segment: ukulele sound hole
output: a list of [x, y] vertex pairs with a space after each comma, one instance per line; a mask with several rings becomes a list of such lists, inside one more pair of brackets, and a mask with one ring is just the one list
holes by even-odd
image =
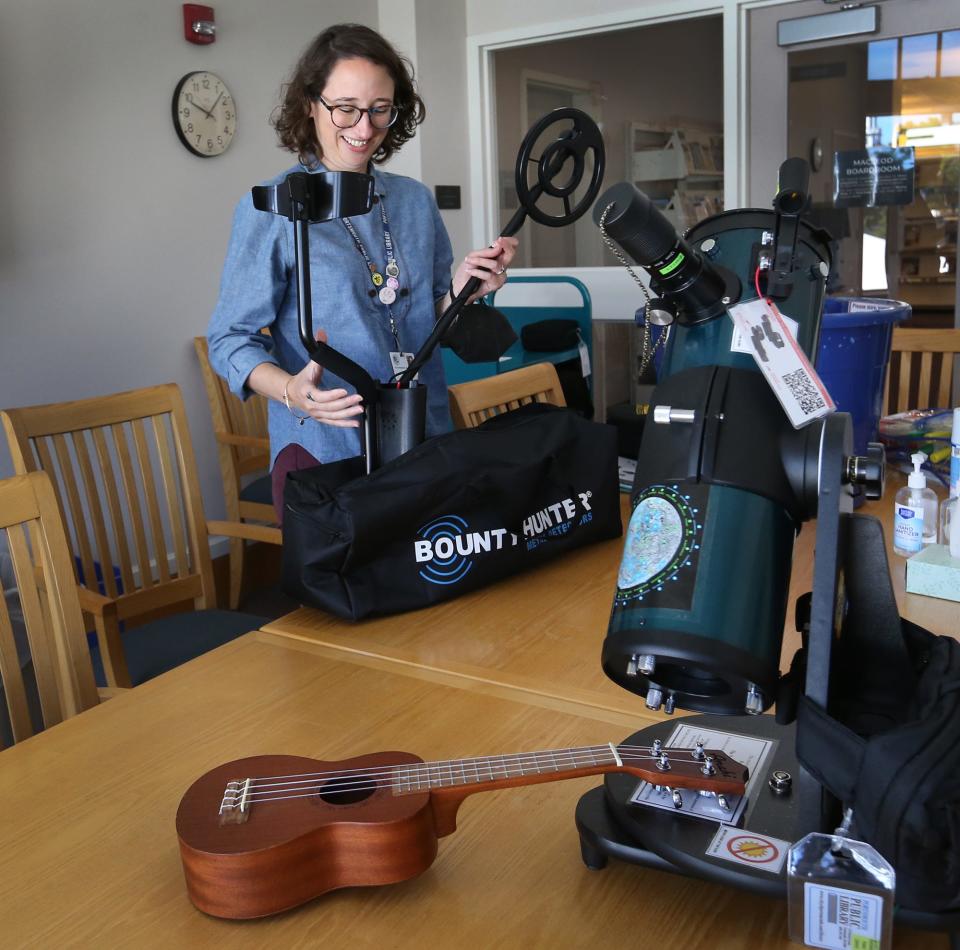
[[361, 780], [341, 780], [329, 782], [320, 788], [318, 795], [323, 802], [332, 805], [354, 805], [370, 797], [377, 788], [376, 782], [371, 780]]

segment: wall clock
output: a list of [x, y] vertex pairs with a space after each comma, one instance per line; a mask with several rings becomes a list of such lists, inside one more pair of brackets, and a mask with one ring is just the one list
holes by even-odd
[[204, 158], [215, 157], [222, 154], [230, 145], [236, 132], [237, 115], [234, 100], [228, 88], [221, 78], [209, 71], [194, 71], [187, 74], [178, 82], [173, 97], [172, 107], [174, 127], [181, 142], [191, 153]]

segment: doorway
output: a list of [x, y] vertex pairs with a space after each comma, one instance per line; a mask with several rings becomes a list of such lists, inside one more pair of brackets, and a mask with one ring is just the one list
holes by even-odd
[[[837, 260], [829, 289], [834, 294], [902, 299], [913, 306], [913, 326], [960, 326], [957, 274], [957, 221], [960, 204], [960, 17], [952, 0], [914, 0], [910, 3], [884, 3], [880, 8], [880, 31], [862, 36], [827, 40], [783, 48], [774, 44], [779, 20], [824, 13], [827, 8], [816, 0], [754, 10], [749, 15], [751, 99], [747, 142], [751, 173], [747, 187], [751, 205], [769, 205], [768, 183], [775, 180], [777, 166], [787, 156], [800, 156], [811, 162], [812, 219], [834, 234]], [[858, 156], [894, 156], [910, 192], [856, 195], [851, 199], [841, 193], [845, 173]]]

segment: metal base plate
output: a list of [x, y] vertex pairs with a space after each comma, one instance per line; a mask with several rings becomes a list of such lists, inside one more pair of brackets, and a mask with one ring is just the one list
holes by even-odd
[[[703, 879], [771, 897], [786, 899], [786, 864], [775, 874], [708, 855], [707, 851], [720, 826], [712, 822], [628, 803], [638, 783], [632, 776], [612, 774], [605, 777], [604, 785], [593, 789], [580, 798], [575, 814], [583, 861], [590, 869], [601, 870], [611, 858], [642, 866]], [[626, 743], [647, 745], [658, 738], [665, 742], [678, 723], [699, 724], [702, 728], [770, 739], [776, 743], [764, 764], [762, 779], [752, 793], [740, 827], [747, 833], [793, 842], [801, 836], [797, 789], [801, 771], [794, 754], [794, 726], [780, 726], [772, 716], [745, 717], [697, 716], [659, 722], [629, 736]], [[897, 907], [894, 917], [907, 926], [925, 930], [954, 932], [960, 930], [960, 910], [934, 914]], [[794, 777], [793, 789], [789, 795], [776, 795], [766, 785], [772, 770], [785, 770]]]

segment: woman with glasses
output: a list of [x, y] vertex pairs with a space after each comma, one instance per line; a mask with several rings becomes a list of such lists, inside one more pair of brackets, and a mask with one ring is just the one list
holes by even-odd
[[[378, 32], [352, 23], [328, 28], [313, 40], [296, 66], [273, 120], [281, 145], [297, 155], [300, 163], [265, 184], [277, 184], [293, 171], [347, 171], [373, 174], [376, 200], [369, 214], [310, 226], [310, 268], [314, 322], [320, 338], [364, 367], [374, 379], [386, 380], [398, 374], [428, 336], [435, 320], [472, 276], [482, 280], [474, 299], [501, 287], [517, 246], [515, 238], [498, 238], [492, 246], [469, 252], [450, 277], [454, 254], [431, 191], [421, 183], [377, 168], [413, 136], [426, 111], [415, 88], [410, 65]], [[360, 397], [342, 381], [310, 360], [299, 338], [292, 231], [285, 217], [256, 211], [248, 193], [236, 209], [219, 295], [208, 332], [212, 364], [242, 399], [254, 391], [268, 397], [274, 505], [281, 520], [283, 483], [289, 471], [358, 455]], [[439, 350], [419, 372], [420, 382], [428, 387], [426, 430], [428, 437], [449, 429], [447, 394]]]

